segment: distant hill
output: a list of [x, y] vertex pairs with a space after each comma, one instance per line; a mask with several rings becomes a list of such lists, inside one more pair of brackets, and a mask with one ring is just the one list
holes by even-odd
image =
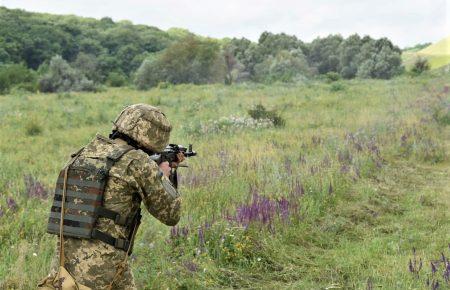
[[412, 66], [415, 60], [419, 57], [427, 58], [430, 64], [432, 70], [450, 64], [450, 36], [445, 38], [418, 51], [409, 50], [403, 53], [403, 62], [407, 68]]
[[424, 55], [450, 55], [450, 36], [449, 36], [445, 38], [436, 43], [429, 46], [419, 51], [418, 53]]

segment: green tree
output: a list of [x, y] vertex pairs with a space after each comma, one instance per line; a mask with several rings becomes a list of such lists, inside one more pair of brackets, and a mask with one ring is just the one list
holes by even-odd
[[343, 40], [342, 36], [338, 35], [330, 35], [323, 38], [315, 38], [309, 46], [308, 60], [311, 66], [316, 68], [319, 73], [322, 74], [332, 71], [333, 72], [339, 72], [340, 60], [339, 47]]
[[39, 87], [42, 92], [53, 92], [76, 91], [92, 91], [96, 89], [93, 82], [89, 80], [80, 72], [73, 68], [60, 56], [56, 56], [51, 59], [48, 69], [48, 72], [42, 76], [39, 82]]
[[270, 56], [260, 63], [255, 66], [256, 80], [264, 82], [271, 82], [275, 81], [290, 82], [299, 79], [303, 79], [310, 75], [310, 70], [305, 57], [300, 49], [290, 51], [282, 50], [278, 52], [276, 56]]
[[34, 91], [36, 87], [36, 76], [34, 72], [22, 64], [9, 64], [5, 65], [0, 65], [0, 94], [6, 93], [14, 86], [20, 85], [21, 87], [31, 91]]
[[358, 70], [358, 61], [357, 56], [361, 49], [363, 42], [358, 34], [353, 34], [340, 43], [338, 52], [339, 54], [339, 71], [340, 75], [344, 78], [350, 79], [355, 77]]

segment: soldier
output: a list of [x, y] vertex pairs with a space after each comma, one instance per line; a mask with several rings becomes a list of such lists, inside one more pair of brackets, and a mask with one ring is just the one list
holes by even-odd
[[[171, 126], [164, 114], [158, 108], [143, 104], [127, 106], [114, 121], [113, 131], [109, 138], [98, 135], [88, 144], [73, 155], [71, 160], [61, 172], [56, 185], [55, 196], [49, 219], [48, 232], [59, 235], [60, 239], [56, 257], [53, 262], [51, 274], [39, 284], [39, 289], [136, 289], [127, 258], [131, 252], [136, 231], [140, 221], [140, 205], [142, 201], [149, 212], [166, 225], [173, 226], [179, 222], [181, 197], [168, 179], [172, 165], [165, 162], [158, 165], [148, 157], [152, 154], [161, 151], [168, 145]], [[184, 160], [183, 154], [178, 154], [178, 163]]]

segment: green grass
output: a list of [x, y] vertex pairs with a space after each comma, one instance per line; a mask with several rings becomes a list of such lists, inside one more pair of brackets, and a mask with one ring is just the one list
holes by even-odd
[[[450, 226], [450, 164], [448, 156], [450, 134], [448, 110], [449, 94], [443, 92], [450, 79], [449, 74], [427, 75], [414, 78], [399, 78], [387, 81], [367, 80], [342, 81], [339, 91], [323, 82], [310, 82], [299, 85], [276, 84], [272, 86], [254, 84], [230, 86], [216, 85], [181, 85], [147, 91], [118, 88], [99, 93], [43, 94], [20, 94], [0, 96], [0, 120], [2, 135], [0, 142], [0, 205], [4, 213], [0, 220], [0, 289], [32, 289], [39, 279], [46, 276], [57, 238], [44, 233], [51, 200], [28, 197], [23, 176], [32, 175], [51, 191], [58, 172], [70, 153], [86, 143], [98, 132], [107, 135], [116, 114], [127, 104], [142, 102], [160, 106], [174, 125], [172, 141], [183, 144], [192, 143], [200, 155], [188, 161], [190, 168], [182, 170], [183, 216], [179, 226], [190, 230], [186, 237], [171, 237], [170, 229], [146, 214], [138, 234], [132, 265], [139, 288], [154, 289], [250, 288], [255, 289], [427, 289], [426, 278], [437, 279], [445, 287], [442, 276], [431, 274], [430, 262], [439, 259], [441, 252], [450, 257]], [[275, 215], [271, 228], [254, 222], [246, 229], [224, 218], [250, 199], [250, 187], [273, 201], [287, 198], [293, 204], [287, 221]], [[277, 109], [286, 121], [285, 127], [258, 128], [237, 128], [229, 124], [216, 131], [204, 126], [229, 115], [247, 117], [247, 110], [260, 103], [270, 109]], [[407, 270], [413, 247], [424, 263], [418, 278]], [[13, 198], [17, 203], [17, 209], [8, 209], [6, 198]], [[203, 232], [204, 242], [199, 235], [199, 228]]]

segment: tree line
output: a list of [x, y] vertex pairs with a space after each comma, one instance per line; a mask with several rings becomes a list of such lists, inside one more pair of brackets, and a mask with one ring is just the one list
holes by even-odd
[[402, 72], [401, 50], [386, 38], [376, 39], [366, 36], [352, 35], [346, 38], [339, 35], [329, 35], [306, 43], [294, 36], [280, 33], [263, 32], [256, 43], [244, 38], [214, 39], [201, 37], [182, 29], [171, 29], [164, 31], [147, 25], [135, 25], [128, 21], [115, 22], [110, 18], [97, 19], [26, 12], [0, 7], [0, 92], [5, 93], [13, 87], [34, 91], [39, 90], [44, 92], [96, 90], [101, 85], [120, 86], [132, 84], [141, 89], [146, 89], [162, 83], [174, 84], [185, 83], [197, 84], [222, 82], [228, 84], [245, 81], [266, 82], [295, 82], [326, 74], [349, 79], [354, 77], [388, 79]]

